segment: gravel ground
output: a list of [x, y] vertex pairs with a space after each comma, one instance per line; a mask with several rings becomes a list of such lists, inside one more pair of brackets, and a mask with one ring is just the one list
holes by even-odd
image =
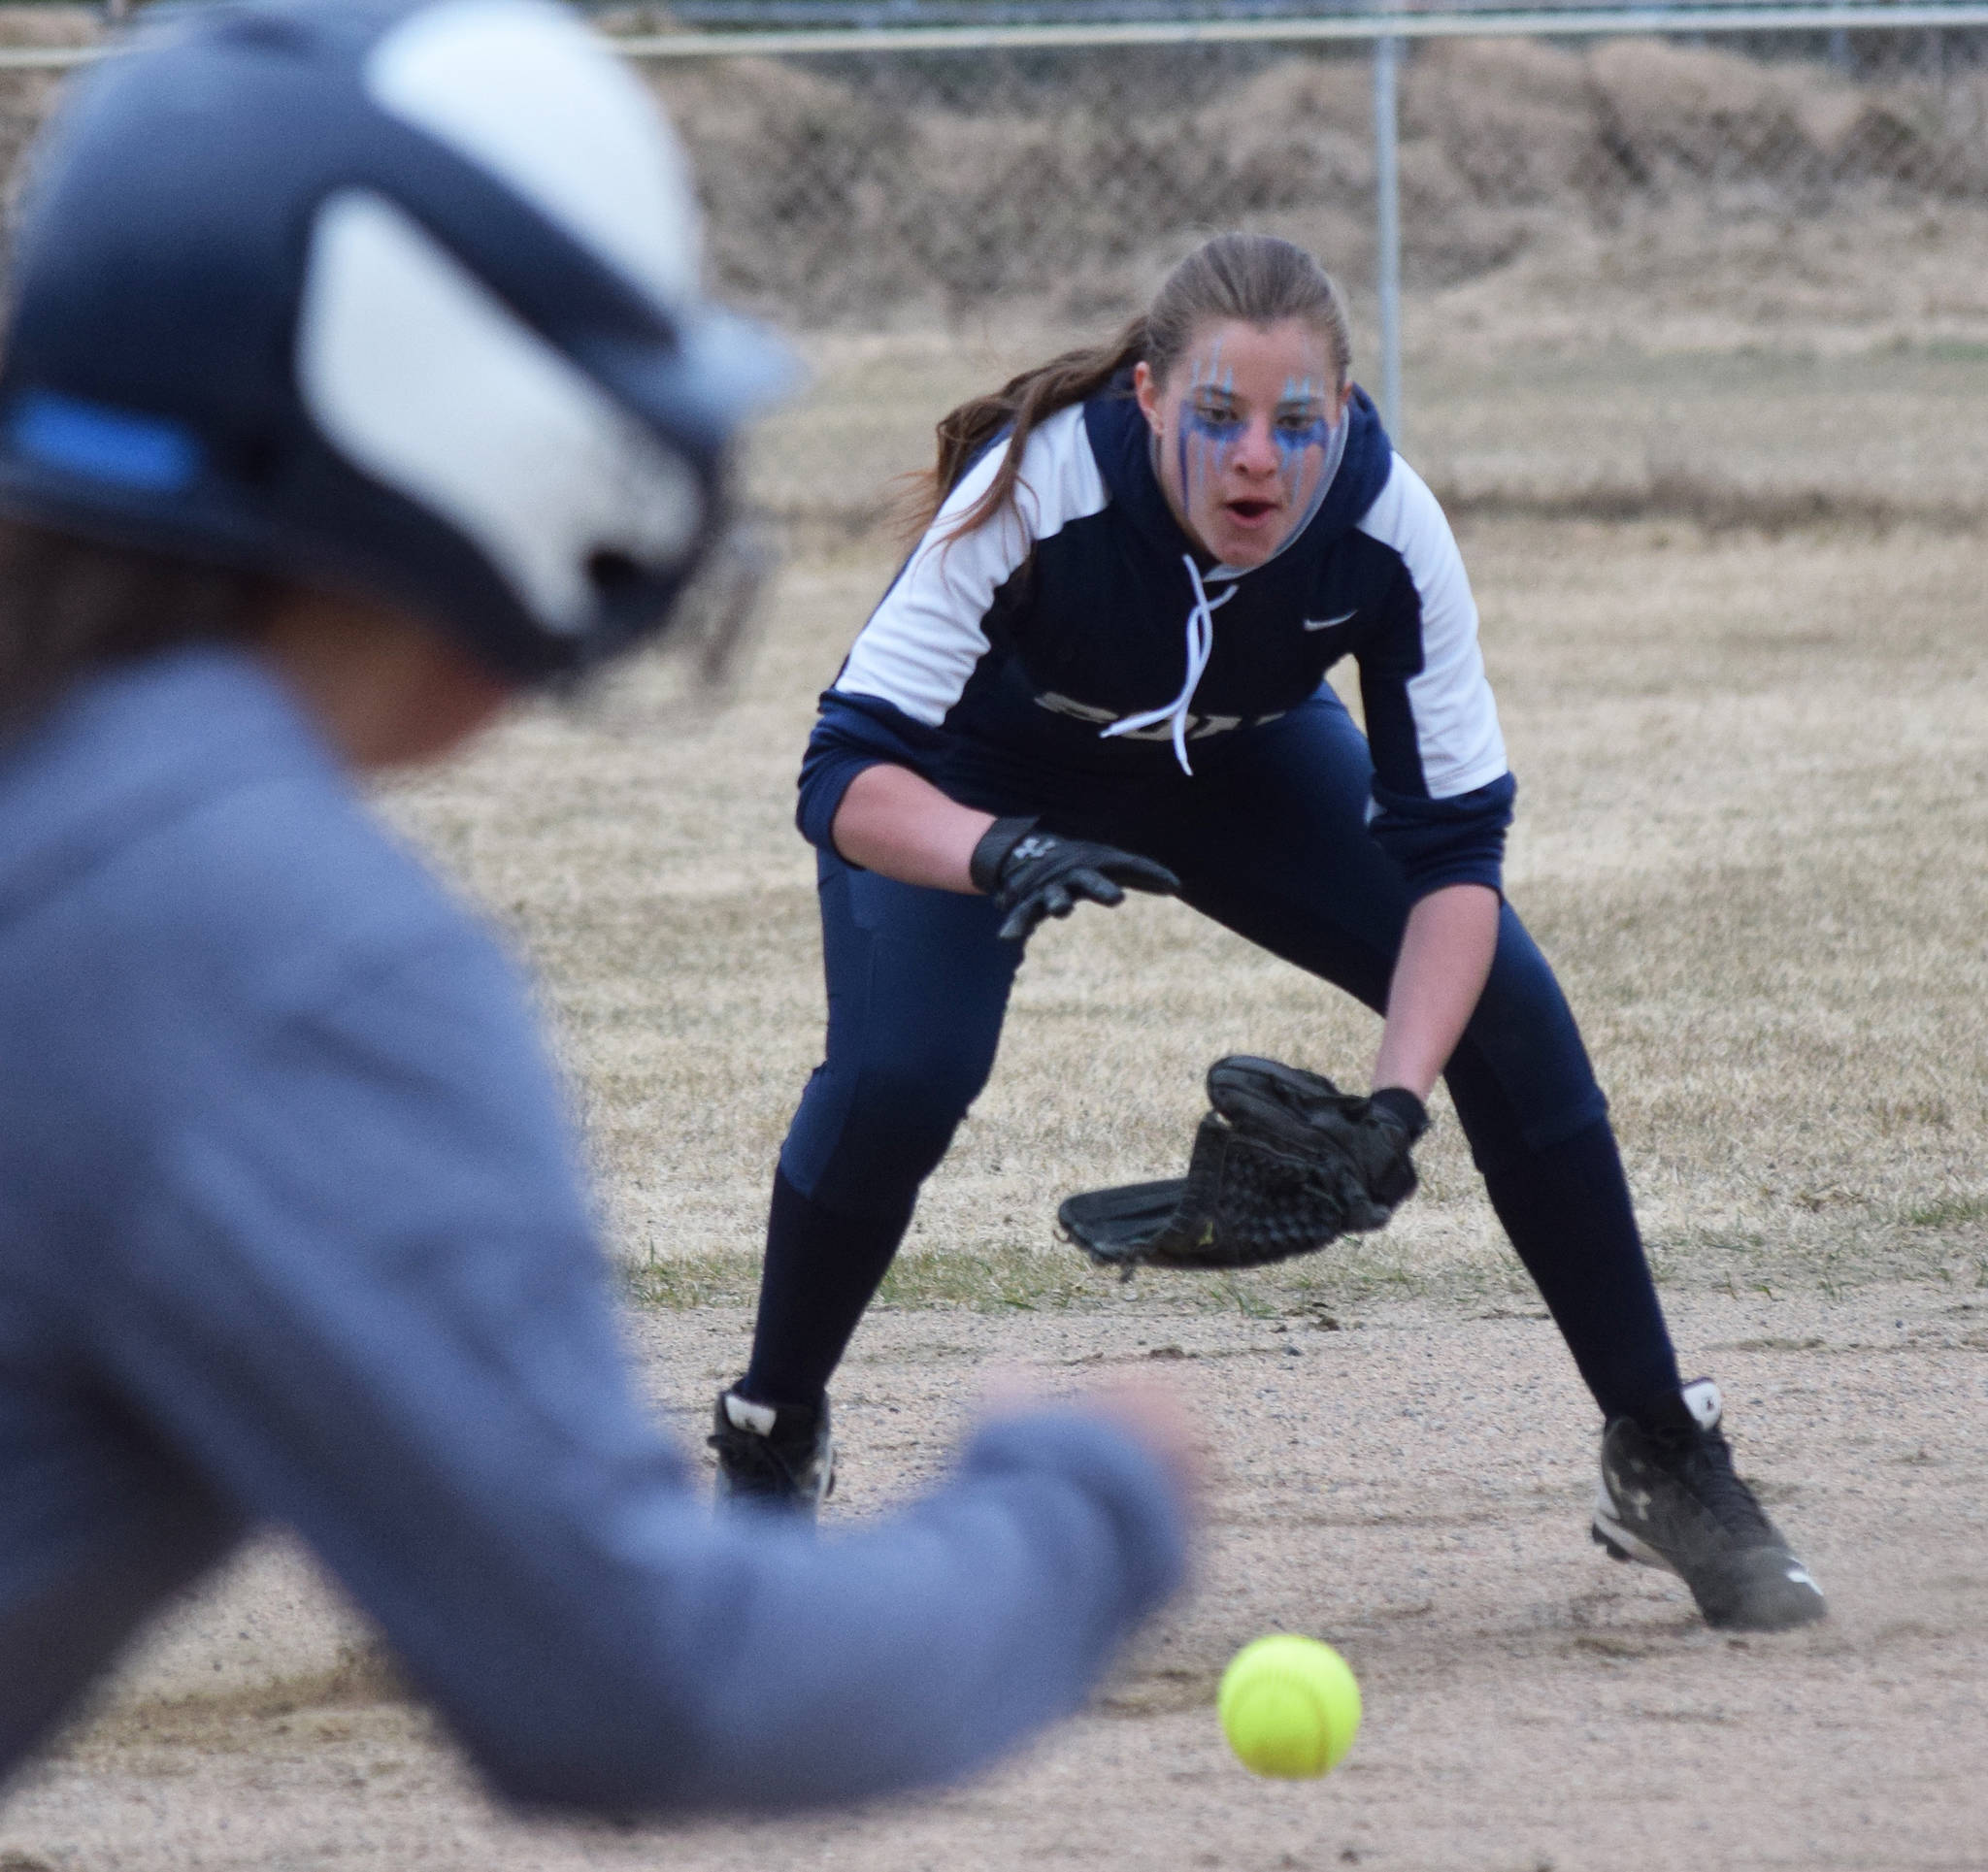
[[[1721, 1378], [1743, 1463], [1832, 1595], [1831, 1622], [1773, 1639], [1710, 1633], [1671, 1580], [1608, 1562], [1585, 1536], [1595, 1428], [1550, 1327], [1528, 1309], [1413, 1302], [1275, 1320], [1181, 1308], [1150, 1283], [1056, 1314], [887, 1311], [866, 1324], [838, 1394], [847, 1456], [827, 1527], [880, 1510], [935, 1476], [988, 1369], [1062, 1391], [1112, 1365], [1162, 1368], [1192, 1400], [1218, 1472], [1196, 1581], [1088, 1712], [991, 1777], [947, 1795], [827, 1820], [627, 1831], [524, 1824], [490, 1808], [428, 1716], [400, 1697], [358, 1626], [286, 1549], [261, 1550], [134, 1659], [98, 1717], [19, 1785], [0, 1818], [0, 1868], [685, 1868], [1009, 1866], [1539, 1868], [1978, 1868], [1987, 1832], [1987, 1528], [1988, 1295], [1932, 1287], [1865, 1288], [1846, 1297], [1698, 1295], [1673, 1302], [1687, 1363]], [[1210, 1708], [1220, 1668], [1241, 1642], [1272, 1628], [1313, 1632], [1340, 1645], [1364, 1682], [1367, 1724], [1346, 1764], [1322, 1784], [1252, 1781], [1225, 1753]], [[743, 1312], [639, 1313], [630, 1324], [657, 1404], [688, 1440], [746, 1342]]]

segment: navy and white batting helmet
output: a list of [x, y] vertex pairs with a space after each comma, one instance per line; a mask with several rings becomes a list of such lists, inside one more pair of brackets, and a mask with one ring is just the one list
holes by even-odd
[[586, 668], [657, 629], [718, 522], [728, 443], [741, 420], [785, 379], [785, 352], [702, 298], [698, 212], [680, 150], [645, 88], [570, 16], [542, 0], [261, 0], [184, 16], [82, 80], [36, 155], [0, 379], [0, 513], [95, 539], [354, 589], [436, 619], [500, 673], [533, 681]]

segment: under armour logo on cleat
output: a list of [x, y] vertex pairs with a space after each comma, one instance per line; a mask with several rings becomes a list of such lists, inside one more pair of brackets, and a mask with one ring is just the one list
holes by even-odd
[[1630, 1488], [1618, 1472], [1611, 1468], [1607, 1472], [1610, 1491], [1617, 1501], [1632, 1510], [1637, 1519], [1646, 1519], [1653, 1497], [1649, 1491]]

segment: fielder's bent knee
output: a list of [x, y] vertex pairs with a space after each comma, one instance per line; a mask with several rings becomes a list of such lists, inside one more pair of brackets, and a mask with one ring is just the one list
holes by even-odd
[[867, 1063], [856, 1071], [831, 1065], [819, 1070], [811, 1084], [782, 1153], [782, 1167], [798, 1190], [830, 1208], [848, 1214], [888, 1213], [908, 1200], [944, 1157], [964, 1115], [986, 1082], [993, 1062], [950, 1054]]

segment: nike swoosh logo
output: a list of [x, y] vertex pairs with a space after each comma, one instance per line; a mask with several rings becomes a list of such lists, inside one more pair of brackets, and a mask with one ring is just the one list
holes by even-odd
[[1307, 632], [1316, 632], [1336, 627], [1348, 621], [1358, 614], [1358, 607], [1341, 615], [1323, 620], [1304, 620], [1303, 628]]

